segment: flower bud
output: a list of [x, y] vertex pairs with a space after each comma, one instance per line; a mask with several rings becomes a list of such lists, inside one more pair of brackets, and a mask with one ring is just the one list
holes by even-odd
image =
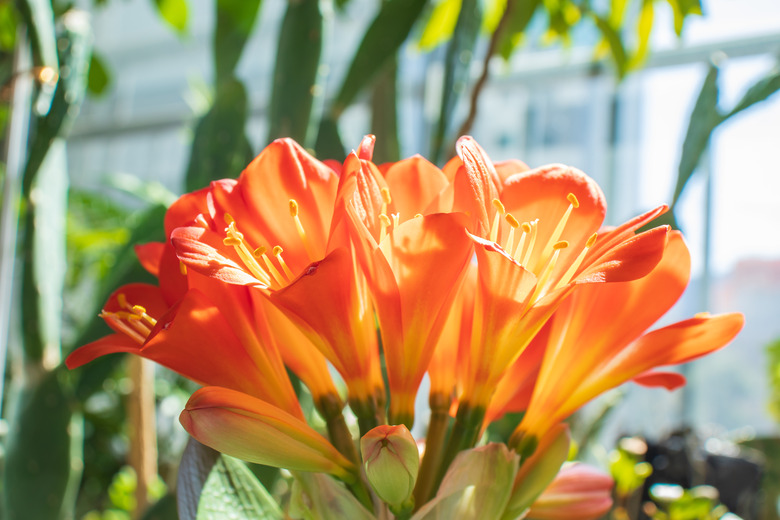
[[549, 520], [592, 520], [600, 518], [612, 508], [612, 490], [614, 483], [611, 477], [590, 466], [578, 463], [564, 465], [554, 480], [532, 505], [528, 514], [529, 518]]
[[401, 506], [410, 498], [416, 482], [419, 466], [419, 452], [415, 441], [408, 429], [403, 425], [392, 426], [382, 425], [371, 430], [361, 438], [361, 450], [367, 477], [371, 485], [379, 497], [391, 506]]

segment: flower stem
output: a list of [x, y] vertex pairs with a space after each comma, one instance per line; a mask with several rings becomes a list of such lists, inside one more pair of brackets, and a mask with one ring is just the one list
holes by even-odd
[[429, 401], [431, 409], [430, 421], [426, 437], [425, 450], [414, 491], [415, 503], [418, 507], [427, 502], [433, 493], [443, 453], [450, 418], [448, 413], [449, 405], [449, 399], [441, 395], [431, 395]]
[[484, 407], [472, 407], [466, 402], [460, 403], [460, 405], [444, 455], [440, 465], [436, 482], [434, 489], [437, 489], [443, 479], [446, 472], [452, 462], [459, 452], [468, 449], [473, 448], [478, 440], [485, 411]]
[[329, 437], [334, 447], [351, 462], [359, 467], [360, 461], [352, 435], [347, 426], [342, 412], [343, 404], [337, 396], [333, 395], [325, 395], [316, 401], [316, 405], [318, 410], [326, 422]]

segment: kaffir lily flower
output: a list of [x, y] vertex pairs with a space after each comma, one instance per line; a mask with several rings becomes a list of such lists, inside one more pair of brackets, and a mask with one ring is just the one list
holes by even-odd
[[[384, 394], [373, 317], [360, 280], [356, 275], [349, 250], [344, 247], [328, 245], [337, 180], [335, 172], [310, 156], [291, 140], [276, 140], [255, 159], [235, 182], [223, 181], [212, 183], [209, 194], [209, 218], [196, 219], [193, 224], [171, 231], [171, 240], [179, 258], [187, 267], [204, 275], [227, 283], [253, 287], [296, 324], [346, 381], [353, 404], [373, 415], [374, 402]], [[293, 362], [310, 354], [300, 349], [291, 357]], [[300, 341], [289, 345], [292, 350], [299, 347]]]
[[[700, 316], [645, 334], [645, 330], [675, 302], [688, 282], [689, 257], [680, 235], [664, 226], [637, 234], [637, 230], [667, 209], [662, 206], [609, 231], [601, 229], [606, 209], [602, 190], [581, 171], [558, 164], [532, 170], [517, 160], [494, 165], [471, 137], [458, 141], [458, 155], [441, 170], [419, 156], [379, 167], [371, 162], [374, 140], [370, 135], [340, 166], [318, 162], [291, 140], [276, 140], [257, 157], [236, 180], [222, 180], [180, 198], [165, 215], [166, 244], [148, 244], [137, 249], [142, 264], [159, 279], [159, 287], [135, 283], [116, 290], [100, 314], [115, 333], [74, 351], [66, 362], [72, 368], [110, 352], [130, 352], [152, 359], [204, 385], [189, 401], [179, 420], [191, 435], [211, 447], [246, 460], [294, 470], [292, 515], [372, 518], [386, 514], [385, 502], [394, 512], [420, 520], [450, 515], [460, 518], [593, 518], [608, 507], [608, 482], [588, 475], [591, 488], [571, 476], [583, 474], [580, 465], [557, 473], [568, 452], [569, 435], [562, 421], [593, 397], [628, 380], [651, 386], [677, 387], [685, 382], [679, 374], [653, 371], [656, 367], [686, 362], [727, 344], [742, 327], [742, 315]], [[426, 370], [431, 381], [431, 417], [423, 460], [405, 426], [413, 424], [415, 395]], [[364, 485], [354, 441], [341, 413], [343, 404], [329, 373], [328, 363], [342, 376], [361, 431], [364, 468], [375, 494]], [[289, 369], [305, 383], [327, 425], [329, 440], [308, 426], [285, 370]], [[489, 422], [509, 411], [525, 412], [509, 442], [472, 449]], [[391, 422], [400, 426], [386, 426], [386, 398]], [[385, 396], [383, 365], [389, 388]], [[451, 413], [457, 417], [448, 433]]]
[[531, 506], [526, 518], [530, 520], [595, 520], [603, 517], [612, 508], [612, 489], [615, 483], [610, 476], [592, 467], [579, 463], [575, 463], [564, 466], [553, 481], [535, 502]]
[[[680, 364], [707, 354], [724, 346], [741, 330], [744, 321], [742, 315], [737, 313], [712, 316], [704, 314], [641, 335], [679, 299], [688, 282], [690, 269], [690, 257], [680, 234], [674, 231], [670, 236], [663, 258], [650, 274], [640, 279], [621, 283], [579, 287], [559, 308], [551, 321], [543, 360], [534, 386], [533, 395], [522, 419], [510, 442], [522, 451], [533, 449], [537, 439], [556, 423], [566, 418], [594, 397], [629, 380], [649, 386], [662, 386], [673, 389], [685, 383], [681, 374], [670, 372], [652, 372], [656, 367]], [[610, 232], [609, 236], [626, 231], [618, 229]]]

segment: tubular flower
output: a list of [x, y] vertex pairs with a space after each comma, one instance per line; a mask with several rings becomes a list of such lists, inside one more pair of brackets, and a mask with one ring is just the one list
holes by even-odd
[[[371, 294], [380, 328], [390, 390], [390, 423], [411, 425], [413, 421], [415, 396], [445, 322], [457, 288], [472, 255], [472, 246], [464, 231], [463, 215], [451, 213], [404, 215], [395, 210], [394, 197], [402, 200], [410, 196], [401, 187], [417, 186], [421, 183], [393, 182], [400, 192], [393, 194], [378, 168], [370, 160], [373, 138], [366, 138], [361, 148], [364, 159], [354, 153], [346, 158], [340, 181], [337, 209], [337, 224], [346, 228]], [[388, 169], [390, 179], [397, 179], [404, 175], [421, 180], [420, 169], [437, 172], [418, 160]], [[415, 191], [414, 199], [406, 208], [420, 208], [428, 203], [434, 189]], [[421, 197], [420, 192], [427, 192], [428, 196]], [[404, 173], [398, 168], [409, 168]]]
[[739, 313], [714, 316], [705, 314], [642, 334], [675, 303], [688, 283], [690, 267], [689, 254], [679, 232], [673, 232], [660, 263], [645, 278], [621, 283], [578, 287], [558, 309], [551, 320], [544, 357], [529, 405], [522, 421], [510, 441], [522, 451], [533, 448], [537, 439], [556, 423], [564, 419], [599, 394], [632, 379], [647, 386], [665, 386], [671, 389], [685, 383], [679, 374], [650, 371], [656, 367], [684, 363], [723, 347], [740, 331], [744, 319]]
[[611, 494], [614, 482], [610, 476], [584, 464], [576, 463], [564, 466], [552, 482], [532, 505], [525, 518], [539, 520], [594, 520], [600, 518], [610, 510], [613, 502]]
[[[373, 318], [361, 293], [349, 251], [342, 247], [326, 248], [338, 178], [332, 170], [314, 159], [291, 140], [277, 140], [262, 152], [235, 181], [213, 182], [209, 194], [209, 218], [199, 218], [191, 225], [171, 231], [172, 243], [181, 262], [193, 270], [222, 282], [253, 287], [294, 323], [343, 377], [350, 391], [350, 398], [362, 402], [371, 402], [383, 386], [379, 377], [377, 346]], [[300, 336], [285, 346], [295, 353], [285, 358], [291, 367], [312, 354]]]

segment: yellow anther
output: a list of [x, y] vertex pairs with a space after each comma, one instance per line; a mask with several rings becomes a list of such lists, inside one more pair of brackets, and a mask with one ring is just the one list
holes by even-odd
[[567, 248], [570, 244], [566, 241], [564, 240], [558, 242], [553, 245], [553, 249], [556, 250]]
[[511, 227], [515, 229], [521, 226], [520, 225], [520, 224], [514, 216], [509, 213], [508, 212], [505, 216], [505, 220], [509, 223]]
[[493, 205], [502, 215], [506, 212], [505, 208], [503, 204], [498, 198], [492, 200]]
[[132, 312], [138, 315], [141, 315], [146, 314], [146, 310], [143, 306], [139, 305], [135, 305], [131, 308]]
[[414, 218], [422, 218], [423, 216], [422, 214], [418, 213], [414, 215]]
[[390, 204], [392, 199], [391, 198], [390, 192], [388, 188], [387, 187], [383, 187], [380, 191], [384, 203], [386, 204]]
[[300, 218], [299, 217], [299, 207], [297, 201], [294, 199], [289, 199], [289, 208], [291, 217], [293, 217], [298, 234], [310, 260], [314, 262], [317, 257], [314, 252]]
[[126, 308], [130, 308], [130, 304], [129, 306], [125, 293], [121, 293], [117, 295], [117, 301], [120, 306], [121, 307]]
[[123, 321], [121, 317], [116, 313], [103, 311], [98, 315], [105, 320], [110, 322], [129, 337], [139, 344], [144, 344], [147, 335], [143, 335]]
[[521, 225], [523, 232], [528, 233], [532, 232], [531, 231], [531, 225], [527, 222], [523, 222]]
[[224, 219], [227, 224], [229, 225], [234, 223], [235, 221], [235, 219], [229, 213], [225, 213], [224, 215]]
[[142, 316], [138, 314], [128, 314], [123, 316], [123, 319], [126, 319], [130, 321], [138, 321], [142, 320]]
[[599, 233], [593, 233], [589, 238], [587, 242], [585, 247], [590, 248], [592, 248], [596, 241], [598, 234]]
[[579, 206], [579, 202], [577, 198], [573, 193], [569, 193], [567, 196], [567, 200], [572, 204], [574, 208], [578, 208]]
[[286, 277], [288, 282], [292, 281], [294, 279], [294, 275], [291, 270], [287, 265], [282, 256], [283, 250], [281, 246], [277, 245], [273, 247], [272, 252], [281, 266]]
[[298, 210], [298, 205], [297, 201], [294, 200], [296, 199], [290, 199], [289, 202], [289, 207], [290, 215], [293, 217], [297, 217], [299, 209]]
[[392, 223], [389, 217], [385, 214], [379, 214], [379, 219], [381, 223], [384, 227], [389, 227]]
[[595, 244], [597, 237], [597, 233], [593, 233], [587, 241], [585, 246], [555, 286], [556, 290], [569, 283], [581, 265], [589, 249]]
[[257, 258], [261, 258], [264, 253], [268, 250], [265, 246], [261, 246], [253, 250], [252, 255], [253, 257]]
[[179, 269], [181, 274], [183, 275], [187, 275], [187, 267], [185, 263], [180, 260], [179, 263]]
[[241, 240], [235, 237], [229, 236], [231, 237], [225, 237], [223, 240], [223, 244], [226, 246], [232, 246], [237, 247], [241, 245], [242, 244]]
[[273, 247], [272, 252], [274, 256], [278, 256], [283, 252], [283, 248], [280, 246], [278, 245]]
[[538, 219], [537, 219], [529, 223], [531, 229], [530, 229], [527, 248], [521, 264], [527, 268], [531, 258], [531, 256], [535, 246], [536, 238], [538, 231]]

